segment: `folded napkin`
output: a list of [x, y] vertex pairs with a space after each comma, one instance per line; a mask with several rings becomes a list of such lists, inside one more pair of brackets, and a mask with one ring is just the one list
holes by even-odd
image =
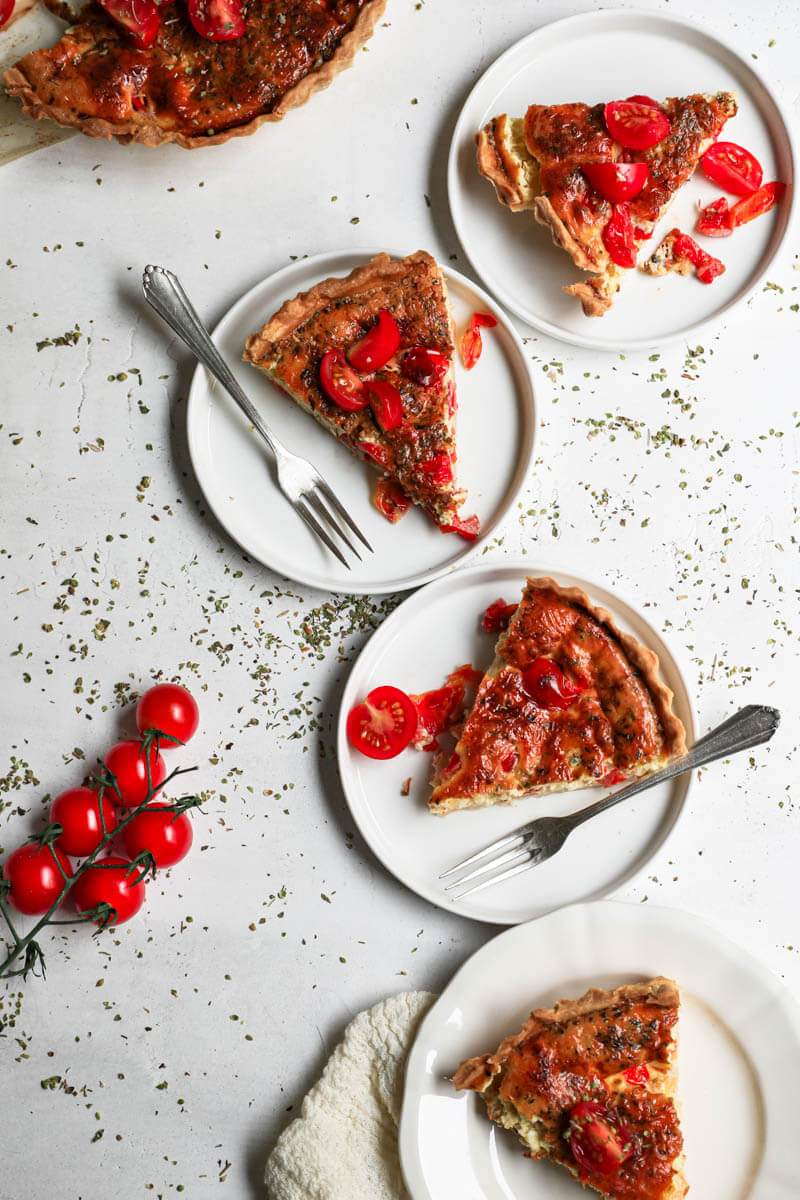
[[346, 1028], [343, 1039], [329, 1058], [321, 1077], [303, 1100], [300, 1114], [281, 1135], [266, 1164], [265, 1179], [268, 1200], [409, 1200], [399, 1165], [397, 1135], [403, 1089], [405, 1061], [422, 1018], [436, 997], [427, 992], [407, 992], [388, 998], [356, 1016]]

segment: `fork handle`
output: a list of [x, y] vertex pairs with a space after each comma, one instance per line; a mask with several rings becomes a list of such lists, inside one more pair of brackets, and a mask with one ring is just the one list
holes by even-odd
[[699, 768], [719, 759], [768, 741], [776, 731], [780, 722], [779, 710], [768, 706], [750, 705], [745, 707], [704, 736], [691, 749], [658, 771], [644, 777], [565, 819], [574, 828], [590, 818], [639, 793], [689, 771]]
[[143, 287], [145, 298], [151, 306], [182, 340], [232, 397], [276, 455], [282, 448], [240, 386], [206, 330], [176, 275], [163, 267], [147, 265], [143, 274]]

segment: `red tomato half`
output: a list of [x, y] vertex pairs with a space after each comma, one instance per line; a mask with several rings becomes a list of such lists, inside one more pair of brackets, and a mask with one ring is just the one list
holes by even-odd
[[602, 236], [605, 247], [615, 264], [624, 268], [635, 268], [637, 251], [634, 235], [634, 230], [629, 207], [624, 203], [619, 203], [614, 205], [613, 215], [602, 230]]
[[695, 231], [702, 235], [713, 237], [723, 237], [730, 236], [733, 231], [730, 209], [726, 197], [721, 197], [700, 211], [695, 227]]
[[[117, 787], [122, 797], [121, 802], [112, 789], [108, 789], [107, 794], [112, 801], [131, 807], [136, 807], [147, 798], [148, 788], [148, 763], [144, 753], [142, 743], [137, 740], [128, 740], [116, 744], [108, 753], [104, 761], [109, 772], [116, 777]], [[157, 751], [155, 745], [151, 745], [149, 754], [150, 778], [153, 788], [164, 781], [167, 773], [166, 766], [162, 757]]]
[[156, 38], [160, 24], [160, 15], [157, 6], [150, 0], [99, 0], [102, 6], [117, 23], [124, 28], [136, 46], [143, 49], [152, 45]]
[[374, 504], [382, 514], [392, 523], [396, 523], [408, 510], [412, 503], [400, 486], [394, 481], [382, 477], [377, 484], [374, 496]]
[[214, 41], [222, 41], [231, 40], [242, 36], [245, 30], [245, 20], [239, 0], [188, 0], [188, 9], [190, 20], [195, 30], [204, 38]]
[[567, 709], [583, 690], [583, 686], [572, 682], [554, 661], [545, 657], [538, 657], [522, 671], [522, 680], [524, 688], [539, 705], [544, 708]]
[[448, 357], [436, 349], [420, 346], [413, 346], [403, 357], [400, 369], [403, 375], [411, 381], [425, 386], [429, 386], [443, 378], [448, 371], [449, 363]]
[[573, 1155], [582, 1172], [606, 1176], [614, 1173], [633, 1153], [633, 1147], [623, 1125], [616, 1120], [604, 1104], [594, 1101], [580, 1101], [570, 1113], [569, 1144]]
[[646, 95], [640, 95], [636, 94], [626, 98], [628, 102], [634, 103], [653, 108], [660, 109], [658, 101]]
[[[58, 898], [64, 886], [65, 879], [72, 876], [72, 867], [66, 856], [55, 847], [42, 846], [35, 842], [29, 842], [12, 852], [5, 861], [3, 868], [3, 877], [12, 885], [7, 897], [18, 911], [31, 915], [46, 913]], [[59, 869], [59, 862], [64, 874]]]
[[649, 167], [643, 163], [608, 162], [587, 164], [582, 168], [593, 188], [602, 196], [612, 202], [627, 201], [640, 193], [645, 185], [649, 174]]
[[[136, 710], [136, 724], [141, 735], [152, 728], [183, 744], [189, 740], [197, 730], [199, 722], [199, 711], [196, 701], [186, 689], [177, 684], [163, 683], [148, 689], [139, 699]], [[161, 750], [168, 749], [173, 743], [166, 741], [160, 746]]]
[[118, 856], [108, 856], [89, 868], [75, 883], [72, 894], [79, 912], [86, 912], [105, 902], [115, 910], [115, 915], [109, 924], [118, 925], [128, 920], [137, 913], [142, 906], [145, 896], [145, 886], [143, 881], [134, 882], [140, 871], [139, 867], [132, 867], [130, 861]]
[[123, 829], [122, 838], [125, 849], [132, 859], [145, 850], [151, 853], [158, 868], [165, 869], [174, 865], [186, 856], [193, 842], [192, 822], [185, 812], [175, 816], [166, 805], [150, 804]]
[[417, 714], [411, 699], [400, 689], [390, 686], [381, 686], [371, 691], [362, 703], [356, 705], [349, 713], [346, 724], [347, 734], [352, 745], [366, 756], [377, 759], [388, 759], [394, 757], [407, 747], [413, 738], [417, 722]]
[[649, 102], [645, 104], [636, 101], [627, 100], [612, 102], [606, 105], [604, 111], [606, 125], [612, 137], [623, 147], [638, 150], [648, 149], [662, 141], [669, 134], [671, 126], [669, 119], [663, 111]]
[[49, 818], [62, 826], [62, 833], [57, 840], [57, 846], [63, 853], [76, 857], [86, 857], [94, 851], [104, 836], [103, 823], [107, 834], [116, 830], [118, 821], [115, 807], [106, 793], [102, 798], [102, 821], [100, 798], [96, 790], [85, 787], [76, 787], [65, 791], [57, 796], [53, 802]]
[[785, 184], [778, 182], [771, 182], [761, 186], [758, 190], [735, 204], [730, 210], [730, 218], [734, 227], [747, 223], [770, 210], [781, 198], [785, 190]]
[[348, 351], [347, 357], [354, 368], [358, 371], [366, 373], [380, 370], [395, 355], [400, 343], [400, 331], [392, 315], [385, 309], [380, 311], [377, 322]]
[[367, 381], [366, 388], [369, 398], [369, 402], [376, 420], [380, 427], [386, 432], [396, 428], [400, 425], [403, 417], [403, 405], [402, 396], [398, 389], [388, 381], [380, 380]]
[[707, 150], [702, 159], [703, 171], [709, 179], [724, 190], [739, 196], [748, 196], [760, 187], [763, 176], [763, 170], [757, 159], [740, 145], [725, 141], [717, 141]]
[[357, 411], [364, 408], [368, 403], [368, 394], [363, 382], [347, 363], [341, 349], [332, 349], [325, 354], [320, 365], [320, 383], [326, 395], [345, 411]]
[[2, 28], [8, 21], [13, 13], [15, 5], [15, 0], [0, 0], [0, 28]]

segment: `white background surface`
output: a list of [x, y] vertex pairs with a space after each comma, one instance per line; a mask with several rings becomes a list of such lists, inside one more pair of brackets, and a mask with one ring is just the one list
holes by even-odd
[[[248, 561], [206, 514], [188, 463], [183, 419], [191, 363], [143, 308], [137, 281], [147, 260], [176, 268], [200, 312], [213, 324], [242, 292], [298, 254], [384, 243], [426, 248], [467, 271], [447, 214], [444, 175], [453, 123], [470, 86], [495, 56], [537, 24], [593, 5], [517, 0], [389, 0], [387, 17], [355, 68], [281, 124], [208, 152], [152, 151], [76, 138], [4, 167], [0, 176], [0, 361], [2, 365], [2, 738], [0, 841], [9, 850], [41, 822], [44, 798], [76, 782], [131, 719], [117, 697], [158, 675], [181, 677], [200, 696], [203, 726], [182, 760], [200, 764], [196, 785], [209, 795], [191, 858], [151, 889], [146, 912], [113, 936], [60, 930], [48, 948], [48, 979], [27, 981], [14, 1026], [15, 997], [3, 997], [3, 1199], [171, 1195], [259, 1197], [264, 1157], [352, 1014], [387, 994], [411, 987], [437, 989], [494, 930], [448, 915], [410, 894], [384, 872], [354, 835], [337, 780], [332, 744], [338, 697], [365, 632], [352, 629], [353, 603], [292, 585]], [[797, 272], [791, 243], [764, 289], [702, 343], [623, 357], [576, 350], [523, 329], [536, 372], [543, 420], [537, 462], [519, 518], [509, 520], [490, 553], [499, 562], [540, 542], [548, 560], [622, 588], [684, 658], [702, 731], [750, 700], [781, 706], [785, 722], [770, 748], [705, 773], [669, 846], [621, 896], [699, 912], [752, 950], [798, 993], [796, 748], [797, 606]], [[704, 18], [757, 60], [798, 113], [797, 10], [792, 2], [707, 4]], [[329, 602], [335, 607], [329, 645], [309, 650], [304, 629]], [[76, 346], [37, 346], [77, 325], [84, 335]], [[677, 0], [649, 8], [691, 17], [697, 6]], [[74, 1091], [41, 1089], [40, 1080], [59, 1074]]]

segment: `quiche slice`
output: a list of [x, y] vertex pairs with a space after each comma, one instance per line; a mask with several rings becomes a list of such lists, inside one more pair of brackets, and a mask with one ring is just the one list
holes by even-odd
[[[456, 532], [471, 540], [478, 534], [477, 517], [462, 518], [458, 511], [467, 493], [456, 484], [456, 397], [454, 373], [455, 331], [443, 273], [430, 254], [420, 251], [398, 260], [381, 253], [343, 278], [329, 278], [285, 303], [260, 331], [248, 337], [243, 358], [266, 373], [281, 389], [353, 453], [382, 471], [375, 499], [378, 508], [393, 522], [413, 503], [425, 509], [444, 532]], [[353, 350], [369, 335], [380, 339], [386, 326], [383, 349], [371, 371]]]
[[172, 141], [186, 148], [213, 145], [253, 132], [262, 122], [280, 120], [289, 109], [303, 103], [313, 92], [326, 87], [340, 70], [350, 65], [371, 34], [387, 0], [244, 0], [245, 33], [229, 41], [212, 41], [199, 35], [191, 24], [185, 4], [178, 2], [162, 10], [162, 20], [155, 42], [146, 49], [137, 49], [123, 29], [96, 3], [87, 3], [56, 45], [29, 53], [6, 72], [4, 79], [7, 94], [18, 97], [31, 118], [48, 118], [63, 126], [73, 126], [89, 136], [155, 145]]
[[581, 588], [561, 586], [550, 578], [528, 578], [522, 599], [497, 645], [495, 660], [483, 677], [450, 759], [443, 752], [435, 756], [430, 810], [436, 814], [503, 803], [529, 794], [570, 790], [596, 785], [606, 786], [652, 772], [686, 749], [683, 725], [672, 710], [672, 693], [660, 678], [658, 657], [629, 634], [620, 631], [610, 613], [593, 603]]
[[[715, 95], [699, 94], [665, 100], [655, 109], [668, 134], [648, 149], [624, 149], [608, 131], [603, 104], [530, 105], [523, 119], [503, 114], [494, 118], [476, 135], [478, 170], [494, 185], [498, 200], [515, 212], [530, 209], [538, 222], [549, 228], [554, 242], [569, 254], [577, 268], [592, 273], [589, 278], [563, 288], [580, 300], [586, 316], [602, 316], [610, 308], [626, 270], [634, 266], [637, 244], [649, 238], [673, 197], [693, 173], [700, 159], [738, 108], [734, 95], [723, 91]], [[648, 168], [646, 182], [639, 193], [622, 204], [614, 204], [597, 190], [587, 175], [587, 167], [610, 163], [642, 163]], [[608, 229], [612, 221], [624, 221], [629, 228], [633, 258], [628, 267], [618, 265], [607, 248]]]
[[679, 990], [675, 982], [660, 976], [647, 982], [623, 985], [609, 992], [594, 987], [578, 1000], [559, 1000], [552, 1009], [534, 1009], [520, 1032], [504, 1040], [495, 1052], [468, 1059], [460, 1065], [452, 1080], [458, 1090], [474, 1090], [484, 1098], [490, 1120], [517, 1133], [531, 1158], [552, 1160], [608, 1200], [682, 1200], [689, 1188], [683, 1174], [683, 1142], [676, 1100], [676, 1063]]

